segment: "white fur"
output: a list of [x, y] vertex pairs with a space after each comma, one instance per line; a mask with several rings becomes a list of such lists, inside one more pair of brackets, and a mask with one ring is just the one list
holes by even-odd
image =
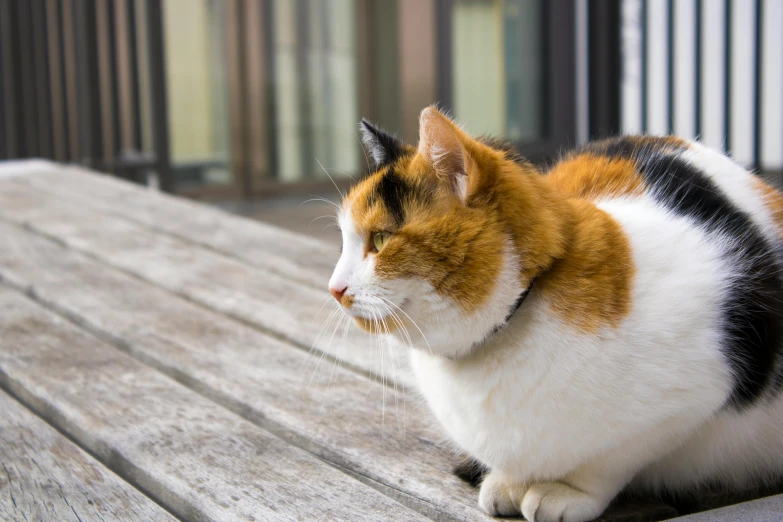
[[718, 151], [709, 148], [697, 142], [691, 142], [688, 149], [681, 153], [680, 157], [691, 164], [697, 167], [708, 177], [725, 193], [731, 196], [731, 200], [738, 208], [752, 217], [768, 241], [775, 243], [780, 241], [772, 215], [767, 206], [762, 203], [759, 192], [754, 188], [751, 182], [754, 175]]
[[[585, 521], [597, 517], [623, 488], [688, 488], [713, 480], [735, 485], [783, 471], [783, 395], [740, 412], [724, 407], [733, 389], [732, 371], [720, 349], [722, 321], [719, 304], [739, 274], [725, 259], [725, 239], [708, 233], [688, 218], [673, 214], [648, 196], [603, 201], [598, 205], [620, 224], [631, 244], [635, 269], [631, 310], [620, 326], [585, 335], [552, 314], [548, 301], [535, 288], [506, 326], [477, 349], [471, 347], [504, 318], [519, 292], [519, 262], [509, 245], [493, 295], [481, 310], [466, 318], [455, 303], [437, 295], [427, 283], [412, 281], [379, 283], [371, 272], [372, 260], [359, 260], [348, 211], [341, 216], [346, 247], [332, 281], [345, 281], [360, 294], [381, 291], [409, 314], [424, 334], [409, 330], [415, 347], [410, 357], [421, 391], [444, 430], [459, 447], [491, 468], [480, 495], [480, 505], [491, 514], [522, 514], [529, 520]], [[695, 144], [684, 157], [707, 172], [741, 209], [748, 212], [769, 239], [779, 242], [770, 213], [762, 205], [761, 195], [752, 188], [750, 175], [719, 155]]]

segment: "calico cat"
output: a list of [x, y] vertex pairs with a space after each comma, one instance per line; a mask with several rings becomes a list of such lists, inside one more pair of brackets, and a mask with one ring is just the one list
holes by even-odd
[[421, 113], [419, 147], [406, 145], [363, 120], [361, 128], [376, 169], [345, 196], [339, 216], [344, 248], [329, 283], [330, 291], [363, 330], [395, 336], [414, 347], [409, 356], [420, 390], [439, 423], [458, 446], [490, 470], [481, 485], [478, 505], [490, 515], [524, 515], [529, 521], [586, 521], [599, 516], [622, 489], [683, 491], [713, 482], [731, 487], [778, 478], [783, 470], [783, 357], [781, 352], [783, 197], [763, 181], [723, 155], [694, 142], [671, 137], [623, 137], [595, 143], [569, 155], [544, 174], [500, 142], [473, 138], [432, 106]]

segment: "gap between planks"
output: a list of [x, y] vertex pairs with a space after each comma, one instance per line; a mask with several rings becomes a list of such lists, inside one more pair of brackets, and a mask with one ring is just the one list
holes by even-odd
[[[106, 344], [18, 293], [7, 288], [0, 292], [0, 305], [5, 311], [6, 352], [0, 371], [0, 385], [53, 425], [71, 434], [111, 469], [138, 488], [147, 491], [181, 517], [196, 520], [226, 520], [254, 514], [278, 519], [279, 515], [300, 516], [330, 513], [340, 519], [366, 515], [376, 520], [384, 518], [383, 512], [416, 519], [418, 515], [277, 437], [206, 400], [114, 348], [104, 349]], [[52, 368], [53, 357], [63, 362]], [[236, 504], [224, 503], [229, 496]]]
[[[111, 266], [113, 269], [121, 271], [135, 279], [148, 283], [152, 283], [154, 286], [159, 287], [161, 286], [145, 277], [140, 277], [136, 274], [114, 264], [107, 264], [103, 258], [93, 254], [88, 250], [86, 251], [82, 248], [75, 248], [72, 244], [62, 240], [56, 236], [52, 236], [44, 232], [44, 233], [35, 228], [30, 224], [28, 224], [27, 229], [31, 231], [35, 234], [42, 237], [48, 237], [69, 250], [78, 251], [105, 266]], [[200, 302], [196, 301], [196, 304], [208, 311], [218, 311], [214, 307], [208, 306], [203, 306]], [[169, 288], [163, 287], [163, 291], [167, 291], [172, 294], [176, 294], [193, 302], [193, 300], [176, 292], [172, 292]], [[252, 322], [251, 322], [245, 326], [249, 326], [258, 331], [258, 325]], [[471, 501], [474, 501], [475, 491], [471, 495]], [[245, 409], [244, 405], [239, 404], [237, 408]], [[189, 380], [192, 378], [185, 373], [185, 377]], [[219, 310], [219, 312], [225, 315], [224, 310]], [[122, 349], [128, 350], [127, 346]], [[312, 443], [308, 441], [308, 445]], [[384, 487], [390, 487], [385, 485], [384, 485]], [[353, 473], [357, 473], [354, 470]], [[366, 372], [364, 375], [367, 376]]]
[[[434, 436], [411, 419], [411, 428], [404, 440], [399, 440], [392, 425], [392, 435], [383, 440], [360, 440], [349, 434], [364, 431], [348, 424], [367, 422], [371, 425], [381, 425], [377, 406], [380, 402], [379, 383], [338, 368], [334, 387], [326, 390], [337, 393], [347, 385], [338, 386], [340, 381], [352, 383], [342, 397], [341, 414], [331, 419], [326, 412], [315, 414], [315, 422], [302, 415], [298, 425], [306, 429], [302, 433], [291, 426], [285, 427], [247, 401], [204, 383], [206, 378], [191, 375], [171, 363], [163, 363], [161, 354], [166, 347], [151, 347], [148, 354], [135, 342], [122, 339], [108, 331], [111, 321], [103, 317], [98, 322], [104, 328], [98, 328], [84, 317], [59, 305], [56, 298], [45, 296], [47, 284], [44, 277], [22, 281], [19, 275], [9, 277], [1, 273], [12, 271], [2, 265], [24, 265], [28, 272], [41, 262], [34, 258], [25, 260], [25, 253], [33, 250], [41, 252], [45, 243], [57, 244], [13, 225], [7, 225], [3, 235], [14, 240], [13, 228], [33, 239], [16, 261], [6, 252], [0, 271], [4, 283], [27, 295], [46, 308], [53, 311], [150, 367], [167, 375], [213, 402], [228, 409], [256, 425], [309, 452], [404, 505], [436, 520], [460, 519], [465, 520], [486, 519], [476, 506], [476, 492], [462, 483], [451, 472], [448, 451], [437, 450], [427, 438]], [[74, 251], [66, 250], [62, 252], [44, 252], [43, 258], [57, 260], [50, 270], [59, 274], [71, 274], [64, 279], [74, 281], [74, 288], [90, 288], [86, 281], [80, 281], [80, 273], [96, 273], [95, 267], [88, 266], [81, 271], [68, 264], [56, 264], [69, 257], [89, 257]], [[118, 272], [120, 277], [111, 278], [106, 286], [136, 303], [137, 298], [128, 282], [123, 287], [122, 276], [128, 276], [115, 268], [105, 267], [107, 272]], [[357, 452], [387, 468], [401, 467], [407, 470], [403, 473], [387, 470], [380, 473], [357, 466]], [[176, 306], [177, 297], [152, 295], [150, 302], [162, 302], [174, 317], [187, 313], [187, 306]], [[199, 324], [229, 320], [211, 310], [204, 310], [203, 315], [193, 319]], [[417, 494], [416, 480], [428, 482], [429, 500]], [[360, 389], [365, 385], [374, 392], [371, 399], [352, 405], [348, 402], [353, 398], [362, 401], [366, 394]], [[167, 291], [131, 277], [136, 284], [166, 295]], [[253, 384], [236, 375], [238, 386], [252, 393]], [[346, 448], [331, 448], [326, 440], [345, 442]], [[296, 360], [307, 357], [298, 350], [290, 353]], [[318, 433], [327, 431], [327, 439], [317, 440]], [[398, 486], [397, 481], [408, 483], [407, 489]], [[62, 284], [55, 281], [51, 285], [62, 290]], [[36, 289], [36, 280], [41, 280], [40, 291]], [[118, 314], [127, 317], [130, 308]], [[434, 498], [433, 491], [437, 489], [440, 499]], [[354, 382], [358, 379], [364, 382], [360, 387]], [[288, 389], [285, 393], [296, 393], [296, 389]], [[316, 407], [325, 397], [317, 398]], [[367, 418], [358, 412], [369, 412]], [[238, 366], [248, 366], [240, 360]], [[287, 353], [291, 351], [281, 347]]]
[[[24, 233], [23, 237], [28, 239], [28, 245], [16, 254], [17, 260], [13, 259], [13, 249], [6, 252], [3, 265], [9, 265], [11, 273], [16, 266], [16, 271], [22, 274], [15, 276], [19, 287], [29, 288], [35, 280], [41, 290], [33, 293], [36, 298], [56, 305], [54, 291], [63, 294], [59, 300], [73, 307], [72, 299], [65, 299], [69, 294], [67, 289], [62, 286], [69, 281], [74, 288], [79, 289], [92, 286], [94, 290], [101, 286], [111, 289], [109, 295], [116, 293], [124, 297], [115, 303], [110, 302], [88, 303], [87, 310], [104, 310], [100, 313], [95, 312], [100, 318], [97, 322], [102, 329], [118, 328], [111, 324], [130, 315], [133, 309], [127, 307], [126, 299], [135, 306], [145, 307], [133, 290], [134, 285], [144, 287], [153, 294], [147, 300], [146, 306], [161, 307], [161, 315], [167, 315], [173, 318], [183, 315], [195, 315], [191, 321], [200, 324], [227, 320], [222, 316], [209, 311], [197, 312], [201, 309], [195, 309], [189, 312], [187, 306], [174, 304], [179, 298], [172, 296], [164, 290], [138, 281], [115, 269], [104, 267], [105, 274], [117, 272], [119, 276], [94, 280], [91, 286], [88, 279], [81, 280], [81, 274], [96, 274], [101, 265], [94, 261], [88, 263], [80, 262], [84, 267], [80, 269], [67, 259], [89, 258], [83, 254], [70, 250], [59, 251], [62, 247], [54, 247], [55, 243], [34, 234]], [[363, 449], [366, 458], [378, 461], [383, 468], [400, 467], [405, 460], [412, 464], [403, 471], [389, 474], [389, 471], [375, 471], [371, 474], [362, 473], [386, 488], [398, 490], [395, 484], [395, 477], [406, 480], [409, 486], [405, 493], [419, 500], [422, 496], [415, 496], [417, 489], [410, 490], [411, 481], [425, 480], [425, 476], [434, 484], [429, 493], [431, 499], [433, 494], [442, 499], [443, 504], [455, 506], [467, 502], [472, 513], [476, 511], [475, 501], [476, 492], [459, 483], [448, 469], [448, 459], [446, 454], [418, 438], [423, 431], [419, 428], [410, 430], [411, 437], [397, 443], [397, 449], [388, 450], [383, 440], [372, 441], [372, 447]], [[302, 425], [310, 436], [303, 439], [297, 430], [288, 431], [289, 436], [298, 437], [307, 444], [310, 451], [326, 452], [318, 455], [352, 469], [356, 473], [362, 474], [353, 461], [345, 461], [346, 456], [339, 451], [331, 450], [323, 444], [308, 439], [317, 439], [324, 430], [332, 430], [331, 441], [339, 440], [340, 433], [346, 420], [338, 420], [344, 417], [355, 422], [378, 423], [376, 404], [380, 401], [376, 393], [375, 399], [355, 406], [341, 404], [343, 414], [334, 417], [335, 426], [331, 426], [331, 419], [324, 419], [322, 414], [314, 420], [307, 421], [309, 425]], [[233, 397], [228, 395], [232, 388], [227, 388], [229, 392], [222, 392], [215, 389], [209, 392], [217, 397], [228, 397], [244, 415], [260, 415], [254, 422], [261, 422], [269, 418], [265, 413], [248, 406], [247, 394], [257, 395], [253, 390], [254, 382], [239, 374], [235, 378], [239, 392], [235, 391]], [[145, 347], [141, 345], [144, 341], [134, 341], [140, 345], [134, 348], [134, 342], [121, 345], [123, 350], [132, 350], [137, 357], [146, 349], [155, 362], [155, 367], [174, 367], [172, 363], [166, 364], [161, 362], [167, 349], [165, 345]], [[14, 230], [22, 231], [17, 227], [6, 224], [5, 236], [11, 238], [16, 234]], [[355, 399], [358, 394], [354, 387], [349, 389], [349, 395], [344, 397], [346, 403]], [[252, 366], [254, 364], [249, 358], [234, 363], [234, 367]], [[450, 518], [454, 516], [453, 512], [448, 515], [431, 511], [426, 514], [438, 518]], [[241, 352], [229, 352], [225, 355], [230, 359], [246, 357]], [[41, 265], [41, 256], [47, 261], [45, 271], [35, 269], [35, 265]], [[300, 351], [284, 350], [300, 358], [305, 356]], [[352, 449], [344, 448], [353, 453], [363, 447], [360, 442]], [[198, 378], [186, 374], [189, 383], [198, 382]], [[360, 378], [354, 374], [346, 372], [346, 377], [355, 380]], [[53, 251], [46, 253], [46, 245], [52, 245]], [[428, 505], [417, 507], [432, 509], [433, 505], [431, 501]], [[202, 380], [207, 383], [210, 378], [202, 373]], [[218, 363], [203, 361], [211, 368]], [[346, 426], [346, 433], [350, 434], [353, 426]], [[263, 339], [256, 339], [255, 344], [263, 344]], [[385, 494], [400, 494], [384, 489]], [[122, 283], [123, 277], [128, 278], [129, 282]], [[37, 251], [37, 256], [26, 255]], [[117, 331], [130, 330], [127, 326]], [[192, 342], [196, 342], [201, 336], [196, 336]], [[55, 290], [46, 291], [49, 285]], [[218, 347], [221, 352], [228, 347]], [[411, 497], [403, 502], [413, 502]], [[89, 324], [80, 320], [80, 325]], [[330, 391], [339, 392], [339, 387]], [[114, 310], [125, 306], [125, 310]], [[47, 275], [47, 271], [57, 275]], [[286, 391], [297, 393], [295, 389]], [[363, 408], [362, 415], [357, 412]], [[258, 367], [264, 363], [255, 363]], [[128, 324], [129, 319], [122, 319]], [[116, 316], [120, 319], [110, 320]], [[25, 278], [29, 283], [24, 285]], [[432, 464], [439, 460], [440, 464]], [[273, 372], [278, 373], [280, 368]], [[304, 401], [309, 400], [303, 396]]]
[[[47, 193], [25, 184], [2, 183], [0, 187], [0, 196], [6, 200], [0, 211], [8, 222], [19, 224], [38, 234], [56, 241], [67, 248], [85, 253], [106, 265], [114, 267], [173, 293], [275, 335], [305, 350], [312, 348], [331, 356], [352, 368], [383, 379], [387, 378], [382, 371], [383, 356], [379, 362], [376, 352], [366, 348], [381, 340], [350, 328], [344, 343], [335, 347], [316, 338], [314, 345], [317, 303], [329, 296], [314, 294], [312, 289], [239, 263], [232, 259], [189, 243], [184, 243], [166, 234], [147, 230], [123, 218], [102, 215], [96, 210], [61, 202]], [[390, 386], [401, 383], [411, 387], [413, 377], [402, 371], [396, 378], [390, 379]], [[139, 244], [117, 245], [117, 238], [127, 243], [130, 234], [138, 244], [142, 237], [153, 248], [141, 251]], [[397, 367], [402, 368], [408, 363], [398, 351], [390, 350], [389, 356]], [[185, 252], [192, 263], [182, 266]], [[312, 315], [306, 320], [301, 317], [304, 309]], [[212, 270], [208, 279], [204, 272], [207, 268]]]
[[[75, 326], [85, 330], [100, 340], [129, 355], [151, 369], [158, 371], [215, 404], [272, 433], [287, 442], [317, 457], [338, 470], [370, 486], [389, 497], [435, 520], [452, 520], [452, 515], [435, 510], [430, 502], [398, 487], [379, 480], [367, 474], [352, 469], [344, 463], [344, 459], [328, 447], [318, 443], [274, 421], [227, 394], [211, 388], [186, 372], [173, 367], [162, 364], [157, 360], [133, 350], [128, 342], [105, 331], [95, 328], [81, 317], [38, 296], [34, 287], [22, 288], [4, 279], [0, 273], [0, 284], [30, 298], [43, 308], [65, 319]], [[53, 428], [91, 456], [100, 462], [99, 457], [83, 446], [66, 432], [62, 431], [56, 424], [48, 424]], [[0, 371], [0, 388], [18, 402], [27, 406], [21, 398], [16, 396], [13, 390], [6, 388], [3, 384], [2, 374]], [[156, 499], [148, 492], [142, 490], [139, 484], [130, 484], [133, 486], [157, 503]], [[43, 416], [39, 416], [35, 410], [27, 408], [34, 414], [46, 422], [50, 422]], [[381, 385], [378, 381], [371, 379], [373, 385]]]
[[[108, 520], [129, 520], [126, 508], [130, 510], [139, 522], [179, 519], [147, 491], [132, 483], [125, 480], [113, 470], [108, 467], [88, 448], [42, 416], [35, 409], [31, 408], [0, 380], [0, 402], [9, 408], [4, 419], [0, 419], [0, 423], [23, 422], [32, 434], [24, 438], [24, 444], [36, 453], [42, 453], [45, 460], [49, 454], [49, 473], [45, 473], [36, 460], [29, 456], [41, 474], [33, 485], [40, 490], [27, 512], [19, 506], [13, 495], [14, 484], [4, 463], [3, 467], [8, 479], [8, 486], [15, 511], [20, 511], [23, 518], [28, 521], [28, 515], [38, 513], [42, 504], [47, 512], [56, 507], [58, 499], [50, 500], [46, 497], [52, 491], [45, 485], [53, 481], [58, 486], [58, 495], [71, 511], [79, 522], [83, 522], [84, 515], [92, 513], [101, 521], [105, 520], [104, 516], [115, 515]], [[29, 477], [21, 476], [18, 470], [20, 463], [16, 461], [17, 481], [30, 482]], [[0, 441], [9, 442], [2, 436], [13, 436], [12, 430], [0, 430]], [[84, 498], [77, 497], [70, 502], [66, 497], [77, 493]], [[55, 465], [66, 474], [58, 477], [59, 472], [51, 468]], [[147, 512], [141, 517], [133, 507], [135, 502], [136, 508]], [[52, 448], [57, 448], [56, 454], [49, 448], [44, 447], [44, 443], [50, 443]], [[96, 500], [89, 499], [91, 491]], [[67, 520], [60, 515], [56, 520]], [[118, 507], [122, 508], [121, 513], [115, 512]], [[83, 512], [80, 517], [76, 508]], [[85, 520], [94, 520], [92, 515]], [[0, 515], [3, 510], [0, 501]], [[14, 465], [15, 459], [8, 464]], [[0, 449], [9, 449], [6, 445]], [[45, 519], [39, 516], [36, 520]]]
[[[75, 202], [137, 224], [151, 231], [164, 233], [181, 240], [227, 256], [256, 268], [263, 268], [283, 277], [289, 277], [318, 291], [324, 291], [336, 260], [325, 264], [323, 258], [334, 256], [334, 249], [321, 241], [253, 219], [229, 213], [221, 209], [167, 194], [144, 189], [135, 184], [104, 175], [76, 166], [61, 166], [52, 163], [48, 169], [41, 169], [28, 176], [17, 176], [13, 182], [33, 186], [62, 201]], [[288, 249], [279, 254], [268, 247], [273, 243], [277, 247], [291, 243], [296, 244], [296, 253]], [[220, 234], [231, 231], [228, 235], [239, 236], [235, 242], [220, 240]], [[217, 228], [210, 236], [201, 229], [207, 225]], [[121, 205], [106, 204], [104, 200], [117, 200]], [[261, 238], [268, 243], [262, 247], [256, 244]], [[296, 269], [290, 269], [287, 263], [294, 263]], [[190, 221], [183, 226], [183, 215]], [[76, 190], [73, 185], [80, 186], [82, 190]], [[91, 196], [84, 196], [85, 192], [90, 192]]]

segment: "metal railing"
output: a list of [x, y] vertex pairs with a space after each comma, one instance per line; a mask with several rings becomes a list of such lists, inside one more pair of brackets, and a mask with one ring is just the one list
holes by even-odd
[[[740, 103], [749, 108], [751, 150], [747, 159], [755, 169], [762, 168], [762, 133], [770, 131], [762, 124], [762, 84], [764, 73], [764, 53], [771, 51], [763, 46], [765, 1], [761, 0], [693, 0], [693, 9], [684, 20], [676, 20], [686, 4], [678, 4], [673, 0], [639, 0], [640, 54], [640, 98], [637, 108], [640, 116], [637, 131], [648, 132], [684, 133], [675, 120], [688, 119], [688, 133], [703, 139], [707, 131], [712, 136], [721, 136], [723, 150], [732, 155], [737, 144], [732, 139], [737, 136], [734, 105]], [[752, 10], [752, 28], [739, 33], [733, 23], [738, 8], [748, 13]], [[739, 65], [743, 74], [750, 69], [750, 92], [740, 93], [735, 91], [736, 70]], [[736, 38], [742, 38], [752, 55], [750, 63], [739, 62], [735, 50]], [[718, 11], [722, 18], [722, 25], [717, 32], [711, 24], [708, 32], [705, 11], [707, 7]], [[687, 53], [692, 67], [675, 67], [683, 53]], [[652, 22], [650, 18], [651, 7], [656, 8], [656, 35], [651, 34]], [[718, 94], [707, 102], [705, 96], [706, 89], [719, 90]], [[692, 28], [677, 31], [678, 22], [687, 23], [692, 19]], [[656, 45], [657, 61], [651, 63], [651, 45]], [[658, 123], [665, 118], [665, 129], [651, 123], [653, 116]], [[710, 75], [705, 72], [710, 61], [719, 63], [709, 67]], [[712, 146], [719, 146], [716, 139]], [[687, 81], [687, 89], [681, 86]], [[723, 99], [716, 103], [715, 97]]]
[[168, 138], [161, 1], [155, 0], [136, 1], [132, 0], [0, 0], [0, 159], [35, 157], [78, 163], [138, 181], [145, 181], [148, 175], [153, 174], [162, 189], [170, 190], [172, 185]]

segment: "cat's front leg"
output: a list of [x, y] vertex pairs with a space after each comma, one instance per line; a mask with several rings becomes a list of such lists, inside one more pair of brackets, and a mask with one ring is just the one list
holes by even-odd
[[644, 458], [643, 451], [630, 452], [633, 442], [629, 443], [585, 464], [568, 474], [559, 481], [533, 483], [526, 491], [521, 504], [521, 512], [527, 520], [533, 522], [586, 522], [599, 517], [617, 495], [630, 481], [639, 467], [639, 460]]
[[479, 496], [479, 507], [490, 516], [514, 516], [522, 514], [530, 522], [583, 522], [597, 518], [606, 508], [614, 495], [607, 492], [587, 493], [565, 483], [557, 482], [532, 484], [532, 486], [512, 480], [497, 472], [491, 472], [482, 483]]
[[607, 507], [613, 496], [599, 495], [582, 491], [565, 483], [553, 482], [535, 484], [527, 490], [521, 504], [522, 513], [526, 520], [534, 522], [583, 522], [597, 518]]
[[482, 482], [479, 495], [479, 506], [483, 511], [492, 516], [509, 516], [520, 515], [522, 502], [528, 486], [513, 480], [501, 473], [496, 471], [492, 471], [486, 476]]

